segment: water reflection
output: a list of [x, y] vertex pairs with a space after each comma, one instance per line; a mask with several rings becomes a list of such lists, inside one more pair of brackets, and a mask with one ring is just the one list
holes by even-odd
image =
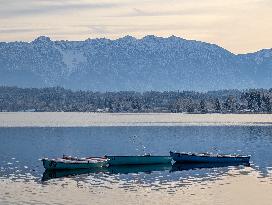
[[[106, 154], [117, 155], [132, 155], [143, 154], [139, 148], [130, 141], [131, 136], [137, 136], [137, 140], [146, 147], [145, 151], [154, 155], [167, 155], [170, 150], [197, 152], [211, 152], [232, 153], [249, 154], [252, 156], [251, 161], [251, 167], [264, 177], [269, 177], [271, 173], [272, 162], [271, 158], [272, 154], [272, 127], [268, 126], [254, 127], [255, 126], [217, 127], [175, 127], [100, 127], [78, 128], [0, 128], [0, 179], [4, 179], [33, 181], [40, 183], [44, 170], [38, 158], [60, 156], [64, 154], [76, 156], [102, 156]], [[161, 183], [176, 182], [189, 179], [201, 180], [210, 179], [215, 179], [226, 174], [230, 169], [244, 169], [243, 166], [220, 166], [207, 167], [207, 165], [190, 165], [178, 166], [174, 165], [173, 167], [127, 167], [117, 168], [113, 167], [106, 170], [97, 170], [92, 173], [82, 173], [83, 175], [68, 174], [72, 178], [79, 178], [86, 181], [91, 176], [95, 179], [100, 176], [101, 183], [107, 179], [111, 179], [113, 183], [118, 183], [118, 180], [123, 182], [133, 180], [151, 184]], [[67, 175], [63, 173], [44, 174], [45, 179], [53, 176], [57, 176]]]
[[95, 174], [102, 173], [107, 173], [108, 171], [109, 170], [105, 167], [96, 167], [98, 168], [88, 169], [83, 169], [65, 170], [45, 170], [42, 177], [42, 181], [47, 181], [51, 179], [66, 177], [76, 176], [77, 175], [90, 174], [97, 173]]
[[53, 183], [59, 182], [65, 178], [68, 178], [75, 181], [82, 186], [86, 186], [92, 189], [95, 187], [101, 187], [111, 189], [113, 184], [118, 184], [118, 187], [125, 190], [132, 191], [137, 187], [148, 187], [154, 190], [163, 190], [167, 189], [170, 193], [175, 193], [172, 191], [178, 188], [191, 185], [195, 183], [202, 183], [206, 181], [209, 182], [218, 180], [222, 177], [228, 175], [229, 170], [244, 170], [250, 164], [243, 164], [231, 163], [225, 164], [221, 163], [199, 164], [190, 164], [185, 164], [144, 165], [122, 166], [113, 166], [101, 168], [74, 170], [47, 170], [43, 173], [42, 182], [44, 184], [51, 185], [47, 182], [53, 179]]
[[79, 175], [85, 174], [102, 173], [109, 175], [130, 174], [136, 174], [141, 173], [150, 174], [153, 172], [158, 171], [156, 172], [170, 171], [172, 167], [171, 164], [159, 164], [155, 165], [127, 165], [119, 166], [101, 167], [90, 169], [67, 170], [46, 170], [43, 174], [42, 181], [45, 181], [50, 179], [63, 177]]
[[180, 171], [190, 170], [203, 169], [213, 168], [228, 167], [233, 167], [244, 166], [249, 167], [250, 165], [250, 163], [239, 163], [235, 162], [233, 163], [175, 163], [172, 165], [171, 172]]
[[[143, 172], [123, 174], [111, 174], [102, 172], [92, 173], [83, 173], [76, 175], [73, 173], [67, 177], [56, 178], [41, 183], [27, 182], [27, 183], [18, 181], [12, 182], [6, 179], [0, 180], [1, 184], [0, 189], [0, 204], [21, 204], [15, 202], [23, 202], [27, 204], [57, 204], [61, 205], [68, 204], [90, 204], [107, 204], [111, 202], [114, 204], [170, 204], [180, 204], [181, 200], [185, 204], [209, 204], [212, 202], [215, 204], [225, 204], [225, 200], [236, 199], [240, 199], [227, 204], [269, 204], [271, 201], [271, 183], [268, 178], [260, 178], [251, 167], [236, 166], [234, 167], [227, 167], [192, 169], [188, 170], [176, 171], [169, 173], [169, 170], [165, 171], [156, 171], [148, 173]], [[247, 203], [238, 203], [242, 201], [247, 200]]]

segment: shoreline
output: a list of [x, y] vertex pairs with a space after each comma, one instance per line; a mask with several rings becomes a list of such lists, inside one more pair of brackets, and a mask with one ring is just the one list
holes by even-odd
[[68, 112], [0, 112], [0, 127], [73, 127], [81, 127], [104, 126], [272, 126], [272, 114], [195, 114], [173, 113], [90, 113]]

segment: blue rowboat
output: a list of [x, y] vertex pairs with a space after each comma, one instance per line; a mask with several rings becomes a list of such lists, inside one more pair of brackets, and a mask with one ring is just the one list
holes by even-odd
[[52, 159], [48, 159], [46, 158], [42, 159], [43, 164], [44, 168], [48, 170], [65, 169], [91, 169], [93, 168], [107, 166], [108, 159], [104, 158], [78, 158], [66, 157], [62, 157], [64, 158]]
[[105, 157], [109, 159], [108, 164], [111, 165], [138, 165], [155, 164], [167, 164], [171, 163], [172, 158], [169, 156], [158, 156], [144, 155], [142, 156], [107, 156]]
[[171, 156], [173, 160], [179, 163], [229, 163], [238, 162], [245, 163], [249, 163], [250, 156], [240, 155], [225, 155], [219, 154], [199, 153], [186, 153], [170, 152], [170, 156]]

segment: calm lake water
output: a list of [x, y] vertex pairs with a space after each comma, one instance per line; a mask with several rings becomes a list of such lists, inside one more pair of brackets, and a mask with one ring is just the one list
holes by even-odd
[[[180, 193], [194, 195], [188, 189], [200, 184], [204, 190], [211, 187], [210, 182], [215, 183], [222, 180], [221, 186], [228, 186], [229, 182], [224, 183], [224, 177], [237, 177], [247, 175], [254, 175], [257, 181], [265, 183], [271, 191], [272, 187], [272, 126], [204, 126], [138, 127], [128, 126], [130, 127], [98, 127], [76, 128], [0, 128], [0, 187], [0, 204], [82, 204], [79, 199], [88, 200], [90, 196], [94, 204], [108, 204], [100, 198], [111, 198], [117, 203], [118, 199], [128, 197], [127, 200], [131, 200], [131, 204], [160, 204], [164, 201], [158, 201], [158, 196], [166, 196], [170, 199], [175, 199], [174, 204], [185, 200], [180, 198]], [[174, 151], [197, 152], [251, 154], [250, 168], [244, 165], [223, 167], [210, 167], [206, 165], [176, 165], [119, 167], [98, 169], [97, 170], [70, 172], [45, 172], [40, 159], [44, 157], [54, 158], [64, 154], [68, 155], [79, 156], [128, 155], [140, 155], [146, 153], [150, 153], [154, 155], [168, 155], [170, 150]], [[130, 201], [119, 201], [118, 204], [126, 204]], [[211, 193], [212, 197], [216, 198], [216, 194]], [[59, 197], [56, 192], [62, 193]], [[148, 201], [143, 201], [145, 196]]]

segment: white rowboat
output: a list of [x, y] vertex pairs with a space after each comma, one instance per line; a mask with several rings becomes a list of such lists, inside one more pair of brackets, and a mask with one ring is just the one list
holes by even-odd
[[91, 169], [91, 168], [107, 166], [107, 163], [108, 159], [102, 158], [80, 158], [82, 159], [74, 158], [68, 159], [62, 158], [54, 159], [50, 159], [44, 158], [46, 159], [42, 159], [43, 164], [44, 168], [49, 170], [50, 169]]

